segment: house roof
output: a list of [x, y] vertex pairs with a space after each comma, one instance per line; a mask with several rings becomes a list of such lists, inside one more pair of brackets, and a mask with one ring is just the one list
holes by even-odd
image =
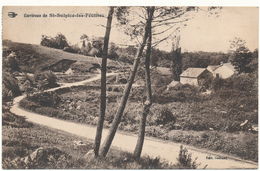
[[182, 84], [178, 81], [173, 81], [166, 87], [173, 87], [177, 85], [178, 84]]
[[156, 67], [157, 72], [161, 73], [159, 74], [167, 75], [171, 75], [171, 72], [170, 68], [162, 67]]
[[236, 71], [235, 66], [230, 63], [224, 63], [223, 66], [225, 66], [231, 70], [234, 71]]
[[206, 70], [206, 68], [189, 68], [183, 72], [180, 76], [182, 77], [186, 77], [197, 78], [200, 74]]
[[232, 70], [230, 71], [236, 72], [235, 66], [230, 63], [224, 63], [221, 67], [221, 65], [214, 71], [219, 72], [221, 70], [225, 71], [227, 69]]
[[209, 65], [207, 68], [208, 70], [212, 72], [216, 70], [216, 69], [220, 67], [220, 65]]

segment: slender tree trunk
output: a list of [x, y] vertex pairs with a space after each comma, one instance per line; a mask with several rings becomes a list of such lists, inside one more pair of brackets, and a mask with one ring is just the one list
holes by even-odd
[[[146, 120], [147, 115], [149, 114], [150, 108], [152, 104], [152, 93], [151, 89], [150, 70], [150, 65], [151, 47], [152, 38], [151, 27], [151, 23], [150, 21], [148, 28], [149, 26], [149, 34], [147, 46], [145, 64], [145, 70], [146, 82], [145, 80], [146, 88], [146, 98], [144, 104], [142, 115], [140, 118], [140, 125], [139, 130], [137, 143], [134, 152], [134, 157], [139, 158], [141, 154], [143, 146], [145, 134]], [[154, 10], [154, 6], [149, 9], [149, 14], [153, 15]]]
[[107, 65], [108, 47], [110, 34], [112, 19], [113, 14], [114, 10], [114, 7], [110, 7], [109, 13], [108, 14], [106, 30], [104, 41], [104, 46], [102, 56], [101, 76], [101, 93], [100, 112], [97, 128], [95, 140], [94, 149], [95, 157], [97, 157], [99, 152], [100, 145], [102, 136], [102, 132], [105, 114], [106, 106], [106, 69]]
[[145, 31], [141, 45], [135, 59], [130, 77], [127, 84], [126, 85], [120, 104], [113, 122], [106, 139], [104, 143], [102, 146], [100, 153], [103, 157], [105, 157], [111, 145], [117, 129], [119, 124], [120, 124], [123, 113], [127, 102], [132, 85], [134, 81], [135, 76], [138, 68], [144, 47], [146, 43], [147, 37], [148, 37], [149, 27], [148, 23], [150, 23], [152, 19], [152, 15], [150, 15], [147, 20], [146, 22]]

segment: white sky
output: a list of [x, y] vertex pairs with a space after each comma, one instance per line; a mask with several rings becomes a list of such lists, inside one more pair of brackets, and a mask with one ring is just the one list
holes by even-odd
[[[104, 36], [106, 30], [99, 24], [106, 25], [106, 18], [99, 18], [95, 17], [91, 18], [42, 18], [28, 18], [24, 17], [24, 14], [65, 13], [97, 13], [107, 15], [108, 7], [28, 7], [3, 7], [3, 39], [9, 39], [13, 41], [35, 44], [40, 44], [41, 36], [43, 34], [54, 37], [59, 32], [63, 34], [67, 37], [68, 41], [74, 44], [78, 43], [80, 36], [84, 33], [91, 37], [92, 36]], [[224, 7], [218, 17], [213, 16], [209, 17], [205, 12], [198, 12], [195, 17], [186, 23], [186, 27], [182, 29], [180, 33], [181, 39], [180, 45], [184, 51], [220, 51], [225, 52], [229, 49], [230, 41], [237, 37], [244, 39], [247, 43], [247, 47], [251, 50], [258, 48], [258, 7]], [[110, 40], [118, 44], [134, 44], [129, 41], [128, 37], [119, 31], [114, 26], [111, 31], [111, 38]], [[171, 50], [171, 42], [163, 42], [158, 48], [165, 50]], [[14, 18], [9, 18], [7, 14], [9, 11], [16, 12], [18, 16]], [[113, 26], [115, 24], [116, 20], [114, 17], [113, 22]]]

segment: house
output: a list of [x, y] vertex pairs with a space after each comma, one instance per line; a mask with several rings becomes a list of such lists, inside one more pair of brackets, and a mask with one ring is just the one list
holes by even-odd
[[214, 71], [222, 65], [209, 65], [207, 68], [207, 70], [211, 72], [213, 74]]
[[182, 84], [186, 84], [198, 86], [203, 84], [205, 81], [213, 79], [213, 77], [212, 73], [205, 68], [189, 68], [183, 72], [180, 76], [180, 83]]
[[221, 64], [218, 68], [214, 70], [213, 75], [215, 77], [219, 77], [225, 79], [230, 77], [236, 73], [237, 73], [237, 72], [234, 66], [230, 63], [225, 63]]
[[177, 89], [177, 90], [181, 88], [182, 84], [178, 81], [173, 81], [168, 85], [167, 86], [167, 91], [174, 90], [172, 89]]

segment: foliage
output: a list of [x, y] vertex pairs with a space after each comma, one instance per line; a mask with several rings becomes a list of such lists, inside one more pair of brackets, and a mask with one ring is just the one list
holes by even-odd
[[56, 82], [57, 77], [56, 79], [55, 73], [54, 75], [53, 72], [48, 70], [49, 71], [41, 71], [37, 70], [34, 74], [34, 79], [39, 90], [40, 90], [56, 87], [59, 85]]
[[89, 38], [86, 34], [84, 34], [80, 37], [80, 41], [81, 39], [83, 41], [83, 45], [81, 46], [84, 46], [84, 40], [87, 40], [88, 42]]
[[39, 93], [32, 95], [28, 97], [29, 100], [37, 103], [42, 106], [49, 107], [54, 107], [58, 105], [59, 105], [59, 104], [61, 100], [61, 98], [54, 92], [42, 92], [44, 93]]
[[155, 115], [156, 116], [152, 116], [156, 118], [155, 121], [156, 124], [159, 125], [161, 124], [166, 125], [168, 123], [174, 124], [176, 122], [176, 118], [170, 110], [166, 107], [164, 109], [163, 107], [161, 111], [154, 111]]
[[11, 52], [7, 57], [3, 56], [3, 70], [10, 72], [20, 71], [20, 67], [19, 67], [17, 59], [18, 59], [18, 58], [15, 52]]
[[259, 60], [254, 60], [258, 58], [258, 54], [256, 52], [253, 57], [253, 55], [251, 51], [244, 45], [246, 44], [245, 40], [243, 40], [239, 38], [235, 38], [232, 42], [231, 40], [230, 51], [231, 52], [230, 59], [231, 63], [234, 65], [236, 70], [240, 73], [249, 73], [255, 70], [255, 63]]
[[34, 160], [29, 160], [28, 162], [23, 161], [23, 158], [16, 158], [18, 159], [12, 161], [9, 159], [5, 159], [3, 162], [4, 168], [7, 169], [43, 169], [41, 168], [50, 169], [63, 169], [70, 168], [72, 164], [70, 160], [71, 160], [71, 156], [63, 152], [57, 148], [47, 148], [39, 151], [39, 152]]
[[40, 44], [43, 46], [55, 48], [57, 48], [57, 45], [54, 38], [49, 36], [43, 35], [42, 36]]
[[18, 81], [13, 75], [13, 74], [7, 72], [3, 72], [2, 77], [2, 99], [4, 102], [7, 101], [11, 100], [12, 98], [21, 94], [21, 93], [20, 89], [18, 85]]
[[69, 45], [71, 46], [67, 46], [63, 48], [63, 52], [64, 51], [72, 53], [79, 53], [80, 52], [80, 48], [76, 45]]
[[115, 43], [111, 42], [108, 50], [108, 58], [111, 59], [115, 60], [119, 58], [119, 56], [116, 51], [118, 50], [118, 48]]
[[42, 35], [42, 38], [40, 44], [43, 46], [51, 47], [53, 48], [60, 49], [64, 49], [64, 48], [69, 46], [66, 38], [63, 34], [60, 33], [56, 35], [55, 38], [50, 37], [45, 35]]
[[251, 160], [257, 162], [258, 160], [258, 136], [259, 135], [248, 132], [231, 133], [216, 131], [205, 131], [201, 132], [195, 131], [180, 131], [172, 130], [168, 135], [170, 140], [177, 142], [195, 146], [201, 148], [205, 148], [214, 151], [220, 151], [224, 153], [229, 154], [235, 155], [240, 157], [243, 159]]
[[182, 102], [203, 101], [203, 97], [199, 94], [199, 88], [191, 85], [185, 84], [177, 90], [163, 91], [164, 92], [154, 94], [154, 101], [157, 103], [161, 104], [165, 104], [173, 102]]
[[196, 159], [192, 161], [191, 154], [188, 154], [188, 150], [181, 145], [180, 147], [179, 156], [177, 159], [178, 163], [177, 165], [181, 168], [184, 169], [195, 169], [201, 164], [197, 164], [196, 162]]
[[178, 81], [180, 80], [180, 76], [182, 72], [182, 63], [181, 48], [178, 48], [172, 52], [172, 59], [171, 70], [173, 78], [173, 80]]
[[232, 54], [231, 59], [231, 63], [234, 65], [236, 70], [238, 70], [239, 73], [248, 73], [252, 70], [251, 69], [249, 65], [251, 63], [252, 59], [252, 53], [245, 47], [240, 47]]
[[88, 55], [92, 56], [96, 56], [101, 57], [103, 48], [104, 38], [105, 37], [94, 37], [91, 42], [92, 42], [92, 47], [93, 48], [89, 49], [89, 46], [90, 45], [86, 46], [87, 50], [88, 48], [89, 50], [88, 54]]
[[66, 37], [62, 34], [61, 33], [57, 34], [57, 36], [55, 37], [55, 41], [57, 45], [58, 50], [59, 49], [63, 49], [63, 48], [68, 46], [68, 43]]
[[5, 104], [3, 104], [2, 120], [2, 124], [3, 126], [7, 126], [17, 128], [28, 128], [32, 126], [32, 124], [26, 121], [25, 122], [25, 117], [19, 116], [16, 115], [10, 112], [9, 109], [4, 109]]
[[[106, 158], [101, 158], [87, 159], [83, 157], [89, 150], [93, 148], [93, 143], [87, 141], [83, 138], [74, 135], [40, 126], [34, 124], [33, 128], [24, 128], [20, 129], [3, 126], [2, 147], [2, 167], [5, 169], [20, 169], [24, 168], [39, 169], [174, 169], [179, 167], [171, 165], [157, 158], [143, 157], [137, 160], [130, 154], [116, 149], [112, 149]], [[26, 165], [25, 164], [23, 159], [34, 152], [34, 151], [40, 147], [44, 148], [35, 159]], [[76, 141], [80, 140], [86, 144], [86, 148], [75, 149], [72, 141]]]
[[218, 77], [217, 77], [213, 79], [211, 84], [211, 88], [215, 91], [219, 90], [219, 88], [220, 90], [222, 86], [224, 81], [222, 78]]
[[86, 46], [82, 46], [80, 50], [80, 53], [86, 55], [88, 55], [91, 49], [93, 48], [90, 42], [88, 42]]

